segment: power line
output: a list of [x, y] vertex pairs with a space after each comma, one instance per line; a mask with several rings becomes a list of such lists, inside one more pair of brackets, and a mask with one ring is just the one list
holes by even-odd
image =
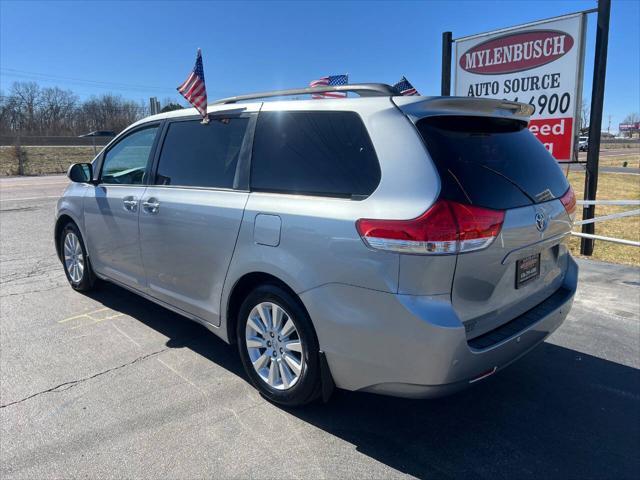
[[27, 71], [17, 69], [2, 67], [0, 70], [8, 72], [15, 72], [21, 74], [33, 75], [52, 78], [56, 79], [69, 80], [92, 83], [95, 84], [109, 85], [125, 87], [152, 89], [175, 89], [175, 87], [165, 87], [126, 83], [120, 82], [111, 82], [99, 80], [79, 79], [81, 78], [62, 76], [37, 72]]
[[[165, 87], [149, 85], [133, 84], [118, 82], [111, 82], [100, 80], [81, 79], [76, 77], [69, 77], [3, 67], [0, 70], [0, 74], [5, 76], [30, 80], [44, 80], [63, 81], [66, 83], [114, 89], [113, 90], [146, 92], [147, 93], [151, 90], [161, 92], [168, 96], [172, 96], [176, 94], [176, 87]], [[215, 93], [216, 95], [227, 96], [234, 94], [227, 91], [220, 91], [208, 89], [210, 93]]]
[[0, 68], [0, 72], [5, 76], [38, 80], [46, 79], [51, 80], [63, 81], [67, 83], [73, 83], [85, 85], [131, 91], [136, 90], [145, 91], [152, 90], [175, 93], [175, 87], [163, 87], [146, 85], [131, 84], [115, 82], [110, 82], [95, 80], [81, 79], [77, 78], [46, 74], [34, 72], [23, 71], [15, 69], [4, 68]]

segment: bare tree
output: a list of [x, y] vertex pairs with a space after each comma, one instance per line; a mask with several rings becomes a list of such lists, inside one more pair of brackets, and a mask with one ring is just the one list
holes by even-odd
[[10, 126], [9, 126], [11, 115], [10, 107], [9, 103], [10, 97], [6, 95], [4, 91], [0, 90], [0, 134], [10, 131]]
[[631, 113], [626, 116], [622, 122], [623, 123], [627, 124], [628, 123], [635, 123], [640, 122], [640, 114], [636, 113]]
[[77, 97], [69, 90], [63, 90], [57, 87], [43, 89], [41, 93], [41, 103], [38, 118], [40, 125], [39, 129], [43, 134], [51, 135], [64, 133], [69, 134], [73, 132], [74, 117], [78, 102]]
[[21, 114], [15, 119], [19, 122], [18, 129], [28, 132], [32, 132], [36, 130], [36, 113], [41, 101], [41, 90], [37, 83], [33, 82], [16, 82], [12, 85], [11, 94], [14, 100], [14, 108]]
[[139, 105], [134, 102], [113, 94], [106, 94], [92, 97], [82, 103], [72, 91], [53, 87], [41, 88], [34, 82], [15, 82], [7, 95], [0, 91], [0, 133], [5, 134], [36, 135], [78, 135], [94, 130], [112, 130], [117, 132], [149, 113], [143, 103]]
[[81, 105], [80, 122], [80, 127], [87, 131], [96, 130], [112, 130], [118, 132], [146, 114], [145, 109], [134, 102], [123, 99], [121, 96], [110, 94], [105, 94], [99, 97], [93, 97]]
[[589, 126], [590, 114], [590, 105], [584, 97], [581, 101], [580, 112], [580, 129], [584, 129]]

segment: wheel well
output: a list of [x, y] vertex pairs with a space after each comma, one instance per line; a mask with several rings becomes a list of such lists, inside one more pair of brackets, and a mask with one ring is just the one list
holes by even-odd
[[56, 252], [59, 258], [61, 258], [61, 254], [60, 235], [64, 226], [70, 223], [75, 223], [71, 217], [67, 215], [63, 214], [58, 219], [55, 226], [54, 233], [54, 240], [55, 244]]
[[228, 300], [226, 320], [227, 333], [227, 337], [230, 343], [236, 344], [236, 329], [238, 312], [243, 301], [249, 293], [259, 285], [269, 284], [279, 286], [285, 290], [298, 300], [302, 308], [306, 309], [293, 289], [280, 279], [270, 274], [262, 272], [252, 272], [245, 275], [238, 280], [234, 286]]

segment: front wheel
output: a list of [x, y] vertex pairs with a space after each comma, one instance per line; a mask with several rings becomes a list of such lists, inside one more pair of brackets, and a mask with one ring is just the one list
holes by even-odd
[[94, 285], [95, 281], [95, 277], [91, 268], [82, 237], [79, 230], [76, 225], [72, 223], [68, 223], [62, 230], [60, 240], [62, 262], [66, 276], [73, 289], [80, 291], [89, 291]]
[[320, 374], [318, 344], [310, 318], [297, 299], [280, 287], [273, 285], [263, 285], [251, 292], [240, 307], [237, 325], [237, 338], [240, 355], [246, 372], [254, 386], [266, 397], [273, 402], [289, 406], [303, 405], [316, 399], [320, 393]]

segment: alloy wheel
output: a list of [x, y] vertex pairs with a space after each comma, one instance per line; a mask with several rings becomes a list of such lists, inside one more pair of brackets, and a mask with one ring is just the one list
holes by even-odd
[[293, 387], [299, 380], [305, 367], [302, 341], [292, 318], [283, 308], [272, 302], [262, 302], [254, 307], [249, 314], [246, 325], [245, 334], [245, 341], [248, 353], [254, 369], [261, 379], [271, 387], [278, 390], [287, 390]]
[[67, 271], [71, 279], [75, 283], [80, 283], [84, 274], [84, 269], [85, 263], [81, 245], [79, 240], [75, 233], [70, 231], [65, 235], [64, 242], [64, 260]]

